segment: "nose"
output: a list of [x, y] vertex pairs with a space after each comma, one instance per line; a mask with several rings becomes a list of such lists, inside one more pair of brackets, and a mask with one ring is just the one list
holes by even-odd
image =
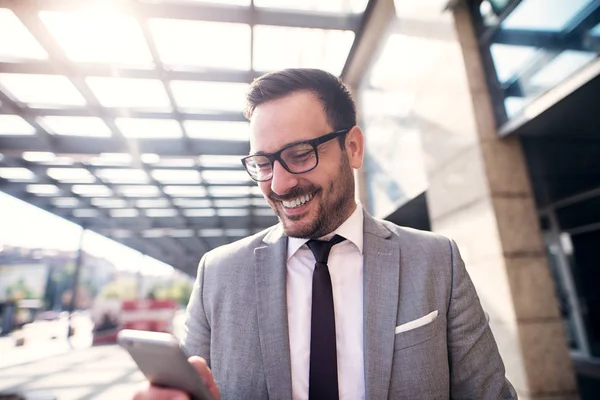
[[289, 172], [281, 165], [279, 161], [275, 161], [273, 165], [273, 176], [271, 180], [271, 191], [278, 195], [282, 195], [288, 192], [289, 190], [298, 185], [298, 181], [297, 177]]

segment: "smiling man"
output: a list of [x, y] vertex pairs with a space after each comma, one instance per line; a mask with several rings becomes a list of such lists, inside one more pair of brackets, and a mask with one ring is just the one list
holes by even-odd
[[[207, 253], [200, 262], [197, 279], [188, 309], [187, 333], [181, 345], [217, 399], [418, 399], [516, 399], [515, 391], [505, 377], [504, 367], [485, 315], [454, 242], [439, 235], [405, 228], [373, 218], [356, 202], [353, 170], [362, 167], [364, 147], [363, 131], [356, 125], [355, 106], [348, 90], [339, 79], [324, 71], [308, 69], [289, 69], [262, 76], [252, 84], [247, 96], [251, 154], [241, 160], [250, 177], [256, 181], [281, 223], [255, 235]], [[165, 399], [185, 395], [173, 390], [150, 387], [138, 393], [136, 399]]]
[[[252, 178], [258, 182], [265, 197], [278, 216], [287, 236], [301, 238], [318, 238], [332, 232], [355, 211], [353, 168], [361, 167], [363, 155], [363, 135], [359, 127], [355, 125], [354, 107], [349, 97], [345, 99], [345, 107], [337, 112], [332, 121], [324, 111], [323, 104], [313, 92], [306, 90], [296, 90], [274, 101], [270, 97], [274, 96], [263, 89], [250, 92], [247, 115], [250, 119], [251, 139], [251, 150], [254, 154], [243, 159], [244, 165]], [[337, 90], [349, 95], [339, 81], [334, 81]], [[332, 127], [343, 127], [331, 133]], [[270, 90], [279, 90], [278, 85]], [[325, 93], [321, 97], [334, 95]]]

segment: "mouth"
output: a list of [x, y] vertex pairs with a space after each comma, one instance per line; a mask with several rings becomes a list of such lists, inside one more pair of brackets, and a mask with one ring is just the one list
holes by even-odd
[[285, 208], [292, 209], [298, 208], [307, 203], [315, 196], [312, 194], [307, 194], [309, 195], [304, 195], [296, 198], [289, 201], [282, 201], [282, 203]]
[[307, 211], [312, 201], [315, 196], [315, 192], [297, 197], [288, 201], [281, 201], [283, 208], [284, 213], [288, 216], [299, 216]]

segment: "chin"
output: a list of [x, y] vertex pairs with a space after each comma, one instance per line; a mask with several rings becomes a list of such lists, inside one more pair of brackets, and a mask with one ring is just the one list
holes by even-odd
[[313, 229], [312, 223], [301, 223], [301, 221], [296, 221], [290, 220], [284, 217], [284, 219], [281, 219], [284, 231], [287, 236], [291, 237], [304, 238], [308, 238], [312, 237]]

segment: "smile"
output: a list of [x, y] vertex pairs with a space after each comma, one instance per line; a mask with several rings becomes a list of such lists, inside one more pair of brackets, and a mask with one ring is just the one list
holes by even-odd
[[297, 198], [290, 201], [282, 201], [283, 206], [286, 208], [297, 208], [303, 205], [309, 201], [313, 198], [313, 194], [309, 194], [307, 195], [301, 196]]

